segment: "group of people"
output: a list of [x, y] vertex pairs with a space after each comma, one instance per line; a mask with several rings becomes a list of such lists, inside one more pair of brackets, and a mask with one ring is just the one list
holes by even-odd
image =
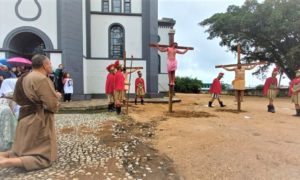
[[[265, 80], [265, 83], [263, 87], [263, 95], [267, 97], [269, 101], [269, 103], [267, 107], [267, 111], [275, 114], [275, 110], [274, 101], [277, 96], [279, 91], [277, 75], [279, 74], [279, 70], [277, 67], [273, 69], [272, 74], [270, 77]], [[295, 74], [295, 79], [292, 80], [290, 84], [289, 90], [289, 94], [291, 97], [292, 103], [296, 104], [295, 105], [296, 112], [295, 116], [300, 116], [300, 107], [299, 102], [300, 104], [300, 68]], [[222, 79], [224, 75], [223, 71], [218, 74], [218, 77], [214, 79], [211, 86], [209, 91], [212, 95], [212, 99], [208, 102], [208, 107], [212, 107], [212, 105], [215, 99], [217, 99], [221, 107], [226, 107], [220, 99], [220, 95], [222, 91], [221, 79]], [[236, 71], [236, 76], [234, 81], [233, 82], [233, 87], [235, 91], [235, 92], [239, 91], [243, 92], [241, 94], [241, 99], [239, 100], [243, 101], [243, 97], [245, 88], [245, 70], [247, 70], [247, 68], [243, 68], [229, 69], [222, 67], [225, 69], [231, 71]], [[236, 95], [236, 101], [238, 100], [237, 93]], [[249, 69], [253, 69], [253, 65], [252, 67], [248, 68]]]
[[53, 72], [48, 75], [51, 80], [53, 83], [56, 91], [61, 92], [59, 93], [63, 94], [63, 101], [65, 102], [69, 102], [73, 99], [71, 98], [74, 90], [73, 84], [73, 80], [71, 77], [70, 73], [69, 73], [64, 70], [64, 66], [63, 64], [59, 64], [57, 69]]
[[119, 113], [120, 115], [121, 111], [122, 104], [125, 104], [126, 100], [126, 96], [125, 98], [126, 93], [129, 89], [128, 74], [132, 73], [136, 71], [137, 71], [138, 77], [135, 81], [135, 94], [136, 92], [135, 100], [135, 104], [137, 104], [137, 99], [140, 98], [141, 100], [141, 104], [144, 104], [145, 87], [145, 83], [143, 78], [142, 77], [142, 73], [136, 69], [132, 70], [130, 68], [128, 72], [125, 67], [122, 67], [118, 60], [113, 64], [111, 64], [106, 68], [108, 72], [108, 73], [105, 86], [105, 92], [108, 98], [108, 110], [112, 112], [112, 111], [116, 111], [118, 115]]

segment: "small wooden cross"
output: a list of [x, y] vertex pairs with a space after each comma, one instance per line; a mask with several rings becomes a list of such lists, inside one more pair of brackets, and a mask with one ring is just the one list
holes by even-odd
[[[237, 64], [218, 65], [214, 67], [217, 68], [234, 67], [238, 67], [236, 68], [241, 69], [243, 65], [244, 66], [255, 66], [263, 64], [266, 64], [266, 62], [249, 63], [242, 64], [241, 61], [240, 57], [241, 51], [240, 44], [238, 44], [237, 48], [238, 56], [238, 60]], [[240, 111], [241, 111], [241, 105], [242, 91], [244, 90], [235, 90], [237, 94], [237, 110]]]
[[[123, 54], [123, 59], [124, 63], [123, 66], [126, 70], [129, 69], [129, 70], [133, 69], [138, 70], [143, 69], [143, 67], [132, 67], [133, 55], [131, 55], [131, 60], [130, 67], [127, 67], [126, 64], [126, 51], [124, 51]], [[129, 112], [129, 105], [128, 107], [129, 103], [130, 89], [131, 82], [130, 84], [131, 80], [131, 73], [130, 71], [129, 78], [127, 86], [128, 84], [128, 90], [126, 100], [126, 113], [128, 116]], [[126, 95], [126, 92], [125, 93]]]
[[[171, 47], [172, 47], [174, 43], [174, 39], [175, 31], [174, 29], [171, 29], [168, 34], [169, 36], [169, 45], [157, 44], [150, 44], [150, 47], [152, 47], [156, 48], [157, 46], [166, 48]], [[173, 103], [173, 100], [174, 86], [169, 85], [169, 111], [170, 113], [174, 111], [172, 109], [173, 105], [172, 107]], [[192, 47], [177, 46], [176, 49], [183, 49], [194, 50], [194, 48]]]

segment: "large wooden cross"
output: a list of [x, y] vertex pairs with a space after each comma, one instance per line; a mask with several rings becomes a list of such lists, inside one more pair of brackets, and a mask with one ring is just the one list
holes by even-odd
[[[160, 44], [150, 44], [150, 47], [152, 47], [156, 48], [157, 46], [158, 45], [160, 47], [169, 48], [167, 47], [172, 47], [172, 46], [174, 43], [174, 39], [175, 31], [174, 29], [170, 29], [169, 34], [168, 32], [169, 38], [169, 45]], [[174, 86], [170, 85], [169, 86], [169, 111], [170, 113], [174, 111], [172, 109], [173, 102]], [[194, 50], [194, 48], [192, 47], [177, 46], [176, 49], [183, 49]]]
[[[241, 61], [240, 55], [241, 53], [241, 48], [239, 43], [237, 47], [238, 56], [238, 60], [237, 64], [232, 64], [222, 65], [218, 65], [214, 67], [216, 68], [233, 67], [242, 68], [242, 66], [254, 66], [264, 64], [266, 64], [266, 62], [249, 63], [242, 64]], [[241, 111], [241, 102], [242, 94], [242, 90], [235, 90], [237, 94], [237, 110], [240, 111]]]

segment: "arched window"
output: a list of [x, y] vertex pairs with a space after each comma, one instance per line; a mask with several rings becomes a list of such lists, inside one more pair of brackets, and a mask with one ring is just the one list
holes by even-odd
[[125, 37], [124, 28], [120, 25], [112, 25], [109, 30], [110, 34], [110, 58], [123, 58], [123, 51], [125, 47], [124, 48], [125, 42]]
[[121, 13], [121, 7], [122, 3], [121, 5], [121, 0], [112, 0], [112, 12], [115, 13]]
[[102, 12], [109, 12], [109, 0], [102, 0]]
[[124, 13], [131, 13], [131, 0], [124, 0]]

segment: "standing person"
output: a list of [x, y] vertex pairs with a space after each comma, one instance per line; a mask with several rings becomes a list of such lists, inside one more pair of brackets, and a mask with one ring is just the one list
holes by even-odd
[[55, 81], [56, 79], [55, 83], [56, 83], [55, 89], [62, 94], [63, 94], [63, 71], [64, 67], [63, 64], [59, 64], [58, 68], [56, 69], [54, 73], [55, 75]]
[[114, 111], [115, 102], [114, 93], [115, 77], [115, 69], [114, 64], [109, 65], [107, 68], [106, 68], [109, 73], [108, 74], [106, 80], [105, 88], [105, 92], [107, 96], [108, 100], [108, 111], [112, 112], [113, 111]]
[[299, 106], [300, 98], [300, 68], [296, 73], [296, 77], [292, 80], [290, 84], [289, 95], [293, 97], [291, 98], [293, 103], [295, 104], [296, 114], [295, 116], [300, 116], [300, 104]]
[[135, 89], [136, 95], [135, 100], [135, 104], [137, 104], [137, 99], [138, 97], [141, 98], [141, 104], [144, 104], [144, 98], [143, 100], [145, 93], [145, 85], [143, 77], [142, 79], [142, 75], [141, 71], [138, 71], [137, 74], [138, 74], [138, 78], [136, 78], [135, 83]]
[[178, 45], [176, 42], [174, 42], [171, 47], [165, 48], [159, 47], [156, 43], [156, 48], [161, 52], [167, 52], [168, 55], [167, 68], [169, 80], [169, 84], [170, 86], [174, 86], [175, 84], [175, 72], [177, 69], [177, 65], [176, 54], [184, 54], [189, 50], [187, 49], [183, 50], [185, 51], [181, 51], [177, 49]]
[[221, 72], [218, 75], [218, 77], [214, 79], [209, 91], [212, 95], [212, 99], [209, 101], [208, 106], [208, 107], [212, 107], [212, 105], [215, 99], [217, 99], [221, 107], [225, 107], [225, 106], [221, 100], [220, 99], [220, 95], [222, 91], [222, 86], [220, 80], [223, 78], [224, 74], [225, 73]]
[[8, 67], [5, 65], [1, 65], [0, 72], [0, 76], [3, 76], [4, 79], [11, 78], [12, 76], [11, 72], [10, 72]]
[[278, 68], [274, 68], [273, 73], [272, 71], [272, 76], [266, 79], [263, 89], [263, 93], [269, 100], [268, 111], [269, 112], [275, 113], [275, 108], [273, 104], [273, 102], [276, 97], [278, 93], [278, 81], [276, 77], [278, 74]]
[[64, 84], [64, 102], [69, 102], [71, 101], [71, 97], [73, 93], [73, 80], [70, 75], [69, 73], [64, 73], [63, 86]]
[[32, 59], [32, 71], [21, 76], [17, 82], [14, 93], [14, 101], [21, 106], [19, 116], [19, 120], [16, 131], [14, 142], [11, 151], [0, 153], [0, 168], [7, 167], [23, 167], [28, 171], [40, 169], [48, 167], [57, 159], [57, 147], [54, 114], [58, 109], [59, 103], [60, 93], [56, 92], [51, 81], [47, 76], [47, 74], [51, 73], [52, 69], [50, 60], [45, 55], [35, 55]]
[[124, 84], [125, 80], [124, 76], [122, 72], [122, 68], [118, 60], [117, 60], [114, 65], [117, 70], [117, 72], [115, 74], [114, 92], [115, 104], [117, 114], [120, 114], [121, 112], [122, 100], [123, 102], [124, 96]]

